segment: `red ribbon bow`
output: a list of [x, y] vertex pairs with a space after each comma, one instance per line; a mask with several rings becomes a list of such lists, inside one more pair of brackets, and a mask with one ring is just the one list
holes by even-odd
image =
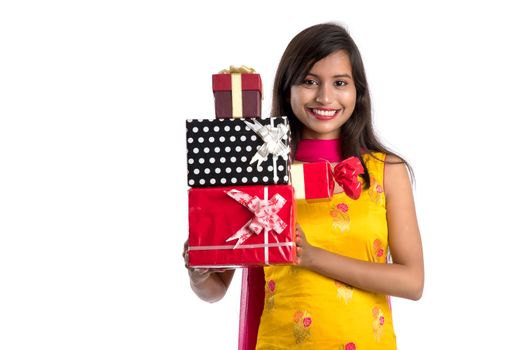
[[347, 195], [354, 200], [358, 199], [361, 193], [362, 187], [357, 175], [363, 174], [364, 170], [362, 165], [358, 157], [353, 156], [348, 158], [337, 164], [334, 168], [333, 175], [336, 182], [341, 185]]
[[256, 196], [252, 196], [244, 192], [234, 189], [226, 192], [230, 197], [234, 199], [255, 214], [254, 218], [250, 219], [246, 224], [233, 235], [226, 239], [226, 242], [237, 239], [238, 240], [233, 249], [236, 248], [248, 239], [251, 235], [272, 230], [279, 234], [285, 229], [287, 225], [277, 214], [286, 203], [286, 199], [278, 193], [268, 200], [262, 200]]

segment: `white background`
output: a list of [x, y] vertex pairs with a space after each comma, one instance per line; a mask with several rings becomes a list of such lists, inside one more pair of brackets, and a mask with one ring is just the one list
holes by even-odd
[[416, 177], [415, 193], [426, 262], [426, 283], [423, 298], [417, 302], [394, 299], [393, 309], [399, 349], [524, 349], [522, 334], [523, 305], [522, 148], [524, 62], [522, 13], [513, 2], [419, 2], [311, 1], [184, 3], [172, 1], [2, 1], [0, 13], [0, 349], [236, 349], [240, 279], [238, 272], [227, 296], [217, 304], [203, 303], [191, 292], [180, 252], [187, 233], [185, 146], [185, 118], [214, 117], [211, 74], [229, 66], [245, 64], [256, 68], [264, 82], [263, 114], [268, 115], [274, 72], [283, 50], [292, 37], [307, 26], [332, 20], [347, 26], [361, 50], [371, 88], [376, 128], [383, 141], [411, 161]]

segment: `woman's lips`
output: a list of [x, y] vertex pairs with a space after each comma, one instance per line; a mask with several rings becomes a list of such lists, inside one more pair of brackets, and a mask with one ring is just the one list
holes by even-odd
[[326, 109], [312, 108], [308, 108], [309, 113], [314, 117], [319, 120], [330, 120], [336, 117], [338, 114], [340, 110], [338, 109]]

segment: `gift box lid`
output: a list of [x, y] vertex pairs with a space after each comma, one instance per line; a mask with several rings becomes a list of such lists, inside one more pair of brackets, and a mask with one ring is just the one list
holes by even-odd
[[[261, 79], [259, 74], [255, 73], [242, 73], [241, 76], [242, 86], [242, 90], [249, 91], [259, 91], [262, 95], [262, 84]], [[225, 73], [218, 74], [212, 74], [212, 86], [213, 92], [222, 91], [231, 91], [231, 74]]]

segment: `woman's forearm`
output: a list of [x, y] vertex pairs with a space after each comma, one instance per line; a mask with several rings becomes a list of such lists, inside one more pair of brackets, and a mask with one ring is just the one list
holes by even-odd
[[221, 272], [211, 272], [203, 270], [202, 272], [194, 271], [190, 271], [190, 284], [192, 289], [199, 298], [210, 303], [216, 302], [223, 298], [226, 293], [233, 276], [234, 270], [228, 270]]
[[302, 262], [302, 266], [323, 275], [340, 281], [357, 288], [376, 293], [417, 300], [421, 297], [423, 286], [423, 271], [417, 268], [399, 264], [392, 264], [369, 262], [343, 256], [315, 247], [310, 247], [311, 251], [307, 260]]

